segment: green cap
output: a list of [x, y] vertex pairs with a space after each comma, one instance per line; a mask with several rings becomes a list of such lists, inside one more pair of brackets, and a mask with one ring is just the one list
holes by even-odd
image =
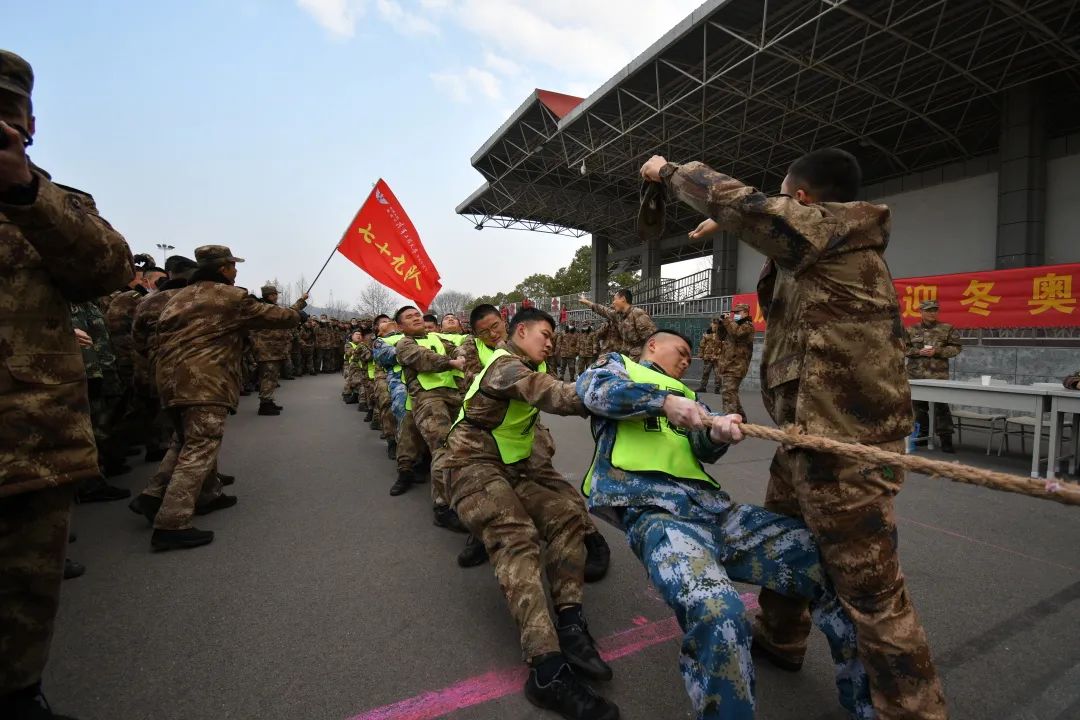
[[0, 50], [0, 90], [7, 91], [30, 99], [34, 81], [33, 71], [29, 63], [13, 52], [5, 50]]
[[243, 258], [239, 258], [232, 255], [231, 251], [228, 247], [219, 245], [207, 245], [195, 248], [195, 256], [197, 263], [201, 266], [210, 266], [228, 263], [244, 262]]
[[935, 300], [926, 300], [920, 303], [920, 310], [924, 311], [927, 310], [939, 310], [939, 303]]

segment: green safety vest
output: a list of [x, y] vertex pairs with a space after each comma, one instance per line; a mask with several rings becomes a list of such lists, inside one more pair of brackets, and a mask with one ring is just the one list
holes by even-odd
[[[665, 416], [621, 420], [617, 422], [615, 439], [612, 451], [611, 464], [616, 468], [629, 472], [661, 473], [678, 479], [702, 481], [719, 488], [718, 483], [706, 473], [693, 451], [685, 430], [671, 427]], [[628, 357], [622, 356], [630, 380], [635, 383], [656, 386], [663, 390], [696, 400], [696, 393], [680, 381], [633, 361]], [[583, 482], [582, 492], [587, 496], [591, 491], [593, 468], [591, 466]]]
[[[423, 372], [417, 374], [417, 378], [423, 390], [431, 390], [444, 387], [455, 389], [457, 388], [456, 378], [463, 377], [463, 372], [453, 369], [440, 372]], [[452, 342], [449, 336], [442, 336], [436, 333], [430, 333], [426, 338], [415, 338], [415, 342], [420, 346], [430, 350], [442, 356], [446, 356], [446, 349], [442, 342], [441, 338], [445, 337]]]
[[483, 341], [477, 338], [474, 341], [476, 347], [479, 360], [482, 366], [486, 367], [494, 356], [496, 349], [488, 347]]
[[[539, 413], [538, 409], [520, 400], [510, 399], [506, 413], [501, 423], [490, 431], [495, 440], [503, 463], [512, 464], [527, 458], [531, 455], [535, 436], [535, 426]], [[479, 392], [481, 383], [492, 363], [496, 358], [512, 355], [506, 349], [491, 350], [491, 355], [481, 372], [476, 375], [471, 386], [464, 399], [461, 410], [451, 429], [466, 418], [470, 400]], [[546, 372], [546, 366], [540, 371]]]
[[457, 346], [460, 346], [468, 336], [463, 334], [455, 333], [451, 334], [447, 333], [430, 333], [440, 337], [452, 343]]
[[[349, 358], [347, 353], [342, 357], [346, 362], [350, 364], [359, 365], [360, 363], [354, 360]], [[350, 349], [354, 350], [359, 347], [359, 344], [350, 340], [348, 341]]]

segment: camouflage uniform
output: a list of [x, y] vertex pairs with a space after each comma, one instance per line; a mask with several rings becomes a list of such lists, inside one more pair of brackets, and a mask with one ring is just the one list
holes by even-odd
[[578, 342], [578, 356], [575, 377], [580, 374], [597, 359], [597, 338], [595, 333], [591, 329], [580, 331]]
[[[924, 320], [906, 330], [907, 375], [909, 379], [949, 379], [949, 360], [959, 354], [962, 348], [951, 324]], [[948, 403], [935, 403], [935, 415], [934, 420], [936, 433], [943, 441], [950, 441], [953, 430], [952, 417]], [[915, 420], [919, 425], [921, 437], [929, 434], [929, 403], [925, 401], [912, 401]], [[918, 354], [926, 346], [931, 346], [935, 349], [932, 357], [925, 357]], [[938, 309], [935, 301], [922, 302], [922, 309]]]
[[[706, 392], [710, 375], [715, 365], [717, 357], [717, 340], [716, 335], [710, 326], [702, 335], [698, 345], [699, 355], [702, 361], [702, 378], [696, 392]], [[714, 390], [719, 390], [717, 381], [714, 381]]]
[[[453, 506], [469, 531], [483, 542], [518, 629], [524, 659], [560, 652], [559, 640], [548, 609], [548, 599], [543, 587], [541, 562], [551, 588], [551, 600], [556, 608], [583, 603], [585, 514], [584, 506], [534, 479], [527, 461], [505, 465], [490, 430], [503, 421], [511, 399], [523, 401], [544, 411], [562, 415], [584, 415], [584, 409], [572, 385], [562, 383], [528, 365], [519, 355], [497, 357], [486, 371], [478, 393], [471, 398], [465, 411], [465, 420], [456, 424], [446, 440], [449, 487]], [[546, 460], [549, 476], [558, 475]], [[506, 349], [516, 354], [511, 342]], [[541, 554], [541, 541], [548, 544]]]
[[548, 362], [548, 372], [560, 378], [563, 361], [563, 352], [565, 344], [566, 329], [561, 327], [556, 330], [552, 340], [552, 348]]
[[315, 365], [317, 373], [328, 373], [333, 372], [333, 357], [336, 353], [336, 342], [333, 336], [333, 332], [327, 322], [319, 320], [315, 329], [316, 336], [315, 355]]
[[87, 377], [90, 418], [99, 457], [99, 464], [106, 467], [122, 465], [125, 457], [126, 447], [121, 447], [111, 432], [114, 426], [113, 415], [123, 394], [123, 389], [116, 371], [116, 363], [104, 317], [97, 304], [93, 300], [70, 304], [73, 327], [84, 331], [92, 338], [93, 346], [80, 348]]
[[316, 373], [315, 363], [316, 345], [316, 331], [312, 324], [314, 323], [306, 323], [300, 326], [299, 333], [299, 343], [300, 349], [302, 374], [315, 375]]
[[[779, 427], [796, 425], [808, 433], [900, 451], [912, 425], [910, 392], [903, 363], [905, 338], [893, 282], [884, 258], [890, 222], [888, 208], [863, 202], [802, 204], [786, 195], [770, 197], [698, 162], [682, 166], [665, 165], [660, 175], [674, 196], [712, 219], [768, 258], [758, 285], [759, 301], [769, 323], [761, 365], [763, 403]], [[859, 654], [870, 675], [874, 706], [881, 718], [946, 718], [943, 692], [923, 630], [907, 593], [898, 558], [893, 500], [903, 481], [903, 470], [820, 453], [780, 448], [773, 455], [766, 506], [778, 512], [802, 516], [817, 540], [824, 565], [847, 612], [857, 627]], [[793, 657], [805, 652], [804, 605], [763, 590], [760, 640]]]
[[427, 452], [424, 440], [420, 435], [413, 418], [413, 413], [406, 408], [408, 395], [401, 373], [401, 368], [398, 364], [395, 346], [388, 344], [380, 338], [373, 344], [373, 356], [379, 369], [383, 372], [385, 391], [379, 390], [378, 409], [384, 434], [388, 437], [396, 437], [397, 447], [395, 459], [398, 473], [412, 473]]
[[[76, 483], [99, 476], [83, 361], [73, 334], [70, 303], [92, 300], [128, 283], [133, 276], [130, 250], [122, 237], [98, 213], [92, 196], [51, 183], [46, 172], [34, 168], [32, 184], [0, 193], [0, 418], [0, 589], [0, 649], [0, 698], [39, 683], [46, 662], [58, 605], [67, 539], [70, 506]], [[12, 55], [0, 56], [0, 83], [9, 84]], [[26, 95], [33, 80], [29, 66], [19, 59], [17, 67], [25, 67]]]
[[302, 376], [305, 372], [304, 362], [302, 357], [300, 341], [300, 327], [299, 325], [291, 330], [290, 335], [288, 361], [290, 377], [297, 377]]
[[609, 350], [626, 354], [635, 359], [639, 357], [646, 339], [656, 331], [656, 327], [649, 315], [641, 307], [631, 306], [627, 310], [617, 311], [607, 306], [586, 300], [587, 306], [595, 313], [605, 318], [608, 322], [612, 346]]
[[160, 290], [147, 296], [138, 304], [133, 318], [131, 334], [134, 365], [133, 403], [140, 409], [139, 415], [147, 421], [147, 449], [166, 449], [171, 442], [172, 423], [162, 411], [153, 372], [153, 344], [155, 339], [158, 319], [167, 302], [178, 292], [179, 288], [165, 290]]
[[[634, 472], [613, 466], [612, 455], [619, 421], [656, 418], [665, 424], [663, 405], [670, 391], [631, 381], [623, 356], [614, 353], [603, 357], [578, 380], [577, 391], [593, 416], [593, 433], [598, 445], [589, 477], [589, 508], [616, 515], [625, 528], [630, 545], [647, 570], [651, 580], [675, 612], [684, 634], [680, 664], [686, 686], [701, 720], [754, 717], [754, 666], [750, 656], [751, 630], [734, 581], [770, 587], [786, 595], [809, 600], [814, 608], [816, 622], [830, 644], [841, 703], [855, 718], [874, 718], [867, 676], [857, 656], [855, 627], [827, 582], [812, 535], [802, 522], [750, 505], [735, 504], [725, 492], [700, 480], [681, 479], [657, 472]], [[714, 444], [705, 430], [687, 434], [689, 448], [700, 462], [715, 462], [727, 451], [727, 445]], [[659, 368], [643, 361], [644, 366], [660, 372]]]
[[[288, 339], [289, 330], [281, 327], [269, 329], [261, 329], [250, 332], [250, 337], [253, 355], [258, 367], [259, 398], [262, 403], [272, 403], [275, 391], [278, 386], [282, 363], [286, 356], [286, 343]], [[262, 302], [275, 307], [277, 304]]]
[[444, 464], [446, 435], [457, 416], [462, 400], [462, 392], [456, 388], [439, 388], [424, 391], [417, 377], [420, 372], [443, 372], [451, 369], [449, 362], [456, 348], [453, 343], [443, 340], [447, 355], [441, 355], [417, 344], [415, 338], [407, 336], [396, 344], [397, 359], [402, 368], [407, 391], [413, 400], [412, 419], [431, 454], [431, 492], [434, 505], [444, 506], [449, 504]]
[[240, 386], [240, 361], [245, 335], [254, 329], [288, 329], [300, 321], [298, 312], [306, 303], [301, 299], [291, 308], [283, 308], [249, 296], [244, 290], [225, 283], [212, 270], [215, 264], [233, 256], [224, 246], [204, 246], [195, 250], [200, 269], [189, 284], [172, 297], [159, 317], [156, 356], [156, 380], [163, 407], [169, 409], [177, 439], [159, 468], [159, 475], [143, 493], [163, 500], [154, 522], [155, 529], [176, 530], [190, 528], [197, 497], [215, 471], [226, 415], [237, 410]]
[[563, 361], [557, 378], [561, 380], [568, 380], [572, 381], [576, 376], [575, 372], [580, 342], [580, 337], [575, 328], [571, 326], [563, 339], [562, 348], [562, 353]]
[[741, 402], [739, 391], [742, 382], [748, 371], [752, 355], [755, 330], [752, 320], [749, 315], [749, 306], [745, 304], [735, 305], [732, 313], [740, 313], [742, 318], [738, 321], [726, 316], [721, 318], [721, 329], [717, 338], [716, 361], [716, 373], [722, 387], [722, 400], [725, 414], [737, 413], [746, 420], [746, 415]]
[[142, 444], [147, 441], [150, 419], [135, 400], [134, 379], [137, 361], [134, 353], [131, 332], [135, 310], [148, 291], [140, 285], [113, 296], [105, 314], [106, 322], [116, 358], [116, 367], [123, 391], [113, 415], [114, 426], [110, 430], [121, 446]]

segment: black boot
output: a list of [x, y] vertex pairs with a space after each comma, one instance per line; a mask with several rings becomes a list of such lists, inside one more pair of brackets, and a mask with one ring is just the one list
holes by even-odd
[[284, 406], [281, 405], [276, 403], [277, 402], [272, 399], [271, 398], [270, 402], [279, 412], [283, 410], [284, 410]]
[[130, 502], [128, 506], [131, 511], [145, 517], [149, 525], [152, 526], [157, 513], [162, 505], [163, 499], [140, 493]]
[[275, 416], [280, 415], [281, 410], [271, 401], [264, 400], [260, 402], [260, 405], [257, 414], [261, 416]]
[[352, 393], [343, 396], [343, 401], [344, 399], [345, 404], [358, 404], [359, 399], [356, 393]]
[[398, 473], [395, 483], [391, 486], [390, 493], [391, 496], [397, 496], [406, 492], [413, 481], [413, 476], [411, 471], [409, 472], [402, 471]]
[[474, 567], [486, 563], [489, 558], [487, 551], [482, 541], [470, 534], [467, 538], [465, 546], [461, 552], [457, 555], [457, 562], [460, 567]]
[[382, 428], [380, 419], [378, 417], [374, 417], [370, 423], [370, 426], [372, 430], [381, 432]]
[[151, 539], [152, 550], [156, 552], [178, 549], [189, 549], [208, 544], [214, 540], [214, 531], [205, 531], [194, 528], [188, 528], [179, 530], [173, 530], [155, 529]]
[[228, 486], [232, 485], [235, 481], [235, 476], [225, 474], [218, 472], [217, 477], [222, 486]]
[[99, 502], [107, 502], [125, 499], [131, 496], [131, 491], [127, 489], [114, 486], [108, 484], [102, 480], [93, 483], [88, 487], [81, 488], [76, 492], [75, 501], [81, 504]]
[[13, 720], [75, 720], [73, 717], [54, 713], [43, 694], [39, 683], [12, 693], [4, 697], [0, 697], [0, 717]]
[[440, 527], [446, 528], [455, 532], [468, 533], [468, 529], [464, 526], [457, 514], [453, 509], [446, 505], [437, 505], [433, 507], [434, 520], [434, 524]]
[[132, 467], [122, 460], [117, 462], [110, 462], [105, 465], [103, 469], [103, 473], [105, 477], [113, 477], [125, 474], [131, 472]]
[[956, 452], [952, 442], [952, 435], [939, 435], [940, 448], [942, 452], [952, 454]]
[[576, 673], [593, 680], [606, 681], [612, 679], [612, 669], [600, 656], [595, 646], [595, 642], [589, 633], [580, 605], [574, 605], [559, 611], [556, 629], [562, 654]]
[[221, 509], [225, 509], [233, 506], [237, 504], [238, 500], [236, 496], [222, 494], [202, 505], [197, 505], [195, 511], [195, 515], [205, 515]]
[[610, 549], [603, 535], [596, 531], [586, 535], [584, 539], [587, 555], [585, 564], [584, 577], [585, 582], [596, 582], [602, 579], [607, 573], [610, 563]]
[[86, 568], [83, 564], [65, 557], [65, 561], [63, 575], [63, 579], [66, 580], [79, 577], [85, 573]]
[[373, 422], [374, 418], [374, 409], [368, 408], [364, 418], [364, 422]]
[[[618, 707], [597, 694], [575, 675], [570, 666], [563, 662], [552, 678], [542, 678], [543, 666], [553, 661], [548, 659], [534, 665], [531, 669], [524, 688], [525, 697], [537, 707], [552, 710], [568, 720], [616, 720], [620, 717]], [[554, 662], [558, 662], [563, 659], [556, 654]]]
[[797, 672], [801, 670], [803, 663], [803, 657], [793, 657], [790, 653], [786, 654], [779, 651], [766, 639], [766, 634], [759, 624], [760, 620], [755, 620], [752, 625], [752, 642], [751, 649], [752, 655], [765, 660], [774, 666], [787, 672]]
[[397, 444], [396, 439], [390, 438], [387, 442], [387, 457], [392, 460], [396, 460]]

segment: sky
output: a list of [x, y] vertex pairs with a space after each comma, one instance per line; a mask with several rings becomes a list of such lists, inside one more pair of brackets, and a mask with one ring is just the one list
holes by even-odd
[[[30, 156], [59, 182], [93, 193], [102, 214], [126, 237], [133, 251], [163, 255], [155, 246], [164, 242], [189, 257], [200, 244], [225, 244], [245, 260], [236, 283], [254, 289], [273, 277], [286, 284], [314, 277], [378, 178], [384, 178], [407, 210], [442, 277], [443, 287], [479, 295], [508, 289], [533, 272], [551, 273], [568, 263], [584, 239], [491, 228], [478, 232], [453, 209], [484, 181], [469, 158], [536, 87], [586, 97], [700, 4], [699, 0], [97, 0], [34, 0], [6, 8], [3, 47], [21, 54], [34, 66], [37, 134]], [[335, 255], [311, 294], [314, 305], [333, 299], [351, 303], [370, 278], [342, 256]]]

